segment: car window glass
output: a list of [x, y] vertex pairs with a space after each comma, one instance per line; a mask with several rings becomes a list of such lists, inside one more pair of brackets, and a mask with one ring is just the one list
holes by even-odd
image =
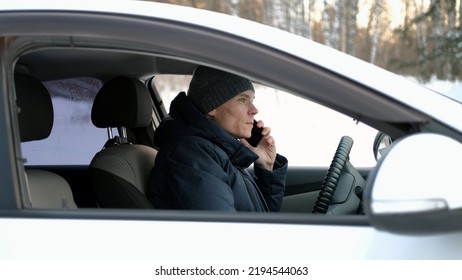
[[[335, 111], [291, 94], [268, 87], [256, 84], [255, 88], [256, 92], [255, 104], [259, 111], [255, 118], [264, 121], [267, 126], [271, 127], [271, 132], [275, 139], [278, 152], [287, 157], [291, 166], [329, 166], [331, 162], [338, 144], [342, 136], [347, 135], [353, 138], [354, 144], [350, 154], [350, 162], [357, 167], [370, 167], [375, 165], [375, 161], [372, 147], [377, 130]], [[167, 110], [171, 101], [181, 91], [187, 91], [191, 76], [178, 76], [164, 75], [157, 76], [154, 82], [160, 93]]]
[[107, 133], [105, 129], [97, 128], [92, 124], [90, 116], [92, 104], [98, 90], [103, 86], [100, 80], [89, 78], [81, 78], [79, 79], [73, 79], [54, 81], [44, 83], [50, 93], [52, 99], [54, 114], [54, 121], [52, 130], [50, 136], [44, 140], [26, 142], [21, 144], [23, 156], [27, 165], [68, 165], [89, 164], [92, 158], [102, 147], [107, 139]]

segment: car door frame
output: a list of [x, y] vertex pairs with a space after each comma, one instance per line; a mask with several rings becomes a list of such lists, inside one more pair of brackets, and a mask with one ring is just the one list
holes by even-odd
[[[199, 226], [220, 232], [220, 227], [232, 230], [229, 226], [235, 226], [236, 233], [248, 231], [248, 239], [243, 244], [256, 247], [246, 258], [266, 256], [263, 243], [279, 236], [289, 238], [287, 245], [274, 249], [283, 258], [380, 258], [399, 257], [398, 252], [392, 252], [384, 244], [393, 241], [407, 249], [402, 258], [421, 257], [425, 258], [444, 257], [450, 241], [461, 240], [460, 234], [412, 238], [396, 236], [374, 230], [365, 216], [331, 217], [282, 213], [269, 215], [261, 215], [257, 213], [244, 213], [237, 215], [222, 213], [171, 212], [134, 210], [89, 210], [66, 211], [27, 209], [18, 209], [17, 196], [24, 181], [24, 173], [21, 167], [17, 123], [15, 119], [12, 70], [13, 58], [25, 51], [51, 42], [63, 46], [90, 46], [97, 47], [97, 43], [114, 42], [114, 48], [125, 49], [135, 49], [136, 42], [138, 51], [155, 51], [217, 65], [227, 65], [232, 71], [244, 70], [245, 74], [260, 80], [282, 85], [291, 92], [307, 92], [306, 76], [325, 77], [316, 85], [329, 93], [333, 83], [342, 85], [345, 96], [340, 100], [329, 100], [324, 96], [311, 92], [313, 99], [349, 115], [353, 114], [351, 104], [345, 105], [349, 97], [362, 96], [365, 102], [381, 105], [379, 114], [394, 114], [386, 109], [395, 108], [401, 113], [390, 117], [400, 117], [418, 122], [424, 120], [426, 116], [377, 93], [371, 95], [371, 89], [334, 74], [327, 70], [264, 45], [211, 29], [193, 27], [185, 23], [163, 20], [150, 20], [141, 16], [125, 17], [121, 15], [76, 12], [59, 14], [45, 11], [41, 13], [25, 12], [11, 12], [0, 17], [0, 35], [13, 34], [20, 36], [14, 49], [2, 49], [2, 63], [9, 63], [1, 69], [3, 85], [0, 125], [1, 134], [7, 142], [0, 144], [0, 150], [8, 155], [2, 162], [7, 173], [2, 188], [0, 219], [0, 227], [10, 229], [7, 233], [12, 246], [23, 244], [22, 249], [31, 246], [40, 247], [36, 238], [24, 239], [24, 233], [16, 238], [11, 234], [16, 224], [30, 231], [39, 221], [46, 222], [56, 233], [48, 236], [46, 240], [71, 234], [84, 222], [92, 225], [95, 232], [91, 235], [85, 234], [86, 239], [91, 237], [102, 242], [92, 250], [109, 249], [112, 243], [103, 241], [112, 225], [124, 226], [123, 221], [132, 226], [128, 236], [134, 236], [139, 229], [142, 234], [141, 242], [150, 236], [165, 238], [170, 234], [188, 230], [191, 235], [175, 235], [184, 247], [172, 249], [171, 244], [149, 243], [139, 257], [149, 258], [146, 249], [160, 252], [159, 258], [178, 256], [183, 252], [186, 258], [199, 254], [201, 258], [209, 257], [216, 253], [223, 259], [227, 252], [219, 251], [212, 246], [204, 247], [202, 252], [194, 243], [194, 238], [201, 237], [201, 242], [209, 236], [197, 228]], [[45, 254], [47, 258], [58, 257], [62, 252], [65, 257], [83, 257], [87, 252], [79, 251], [78, 244], [73, 242], [70, 253], [54, 248]], [[224, 248], [232, 252], [226, 256], [234, 258], [242, 256], [242, 247], [233, 248], [237, 243], [229, 239]], [[433, 250], [419, 256], [412, 252], [416, 245], [424, 245]], [[390, 131], [400, 134], [400, 128], [384, 121], [384, 126]], [[21, 42], [22, 35], [36, 38], [34, 44]], [[278, 70], [286, 75], [274, 76], [271, 71], [278, 63], [282, 65]], [[147, 35], [154, 30], [159, 32], [155, 44]], [[22, 257], [37, 257], [37, 252], [24, 250]], [[136, 257], [136, 252], [122, 244], [128, 252], [125, 257]], [[75, 35], [82, 34], [86, 36], [70, 36], [67, 28], [74, 28]], [[110, 251], [96, 253], [96, 255], [110, 257]], [[453, 249], [462, 252], [462, 245], [459, 241]], [[321, 238], [329, 238], [332, 243], [318, 242]], [[295, 244], [294, 240], [307, 240], [306, 244]], [[214, 48], [208, 46], [211, 37], [215, 41]], [[229, 51], [229, 57], [222, 57], [222, 50]], [[112, 232], [112, 237], [120, 237], [120, 233]], [[122, 252], [117, 252], [117, 258], [123, 258]], [[44, 37], [32, 34], [41, 31]], [[215, 235], [213, 244], [219, 244]], [[98, 223], [108, 226], [104, 230]], [[349, 240], [342, 242], [338, 236]], [[269, 53], [274, 60], [267, 60]], [[7, 32], [2, 26], [10, 26]], [[254, 61], [258, 61], [259, 65], [252, 65]], [[258, 233], [261, 228], [268, 231]], [[48, 40], [54, 37], [62, 40]], [[217, 53], [213, 48], [222, 49]], [[443, 239], [446, 245], [440, 246]], [[257, 52], [253, 51], [257, 48], [262, 48]]]
[[[131, 49], [139, 51], [162, 53], [218, 65], [226, 65], [231, 69], [238, 69], [248, 75], [252, 75], [257, 80], [264, 80], [271, 76], [271, 83], [284, 85], [289, 92], [306, 93], [310, 90], [305, 87], [306, 79], [312, 75], [316, 77], [322, 77], [326, 80], [321, 82], [314, 77], [312, 81], [318, 81], [317, 86], [321, 88], [320, 92], [332, 92], [331, 88], [333, 84], [340, 84], [344, 90], [342, 94], [347, 95], [357, 94], [364, 98], [364, 102], [374, 102], [384, 107], [394, 108], [396, 114], [388, 113], [391, 118], [396, 117], [397, 111], [401, 117], [413, 120], [421, 120], [425, 117], [417, 112], [404, 110], [404, 106], [385, 97], [372, 96], [369, 89], [359, 84], [352, 82], [348, 78], [331, 73], [327, 70], [296, 57], [285, 54], [278, 50], [247, 39], [204, 27], [191, 26], [180, 21], [168, 21], [164, 19], [147, 19], [141, 16], [126, 16], [108, 13], [103, 16], [96, 13], [89, 14], [84, 12], [65, 13], [46, 11], [39, 13], [32, 13], [27, 11], [6, 13], [0, 19], [0, 23], [5, 22], [14, 27], [6, 31], [0, 28], [0, 35], [16, 33], [19, 37], [11, 38], [7, 60], [12, 62], [18, 55], [38, 48], [42, 48], [53, 45], [57, 47], [101, 47], [109, 40], [114, 49]], [[331, 101], [324, 96], [317, 96], [314, 92], [313, 99], [328, 105], [344, 113], [353, 114], [346, 106], [347, 96], [339, 101]], [[280, 65], [279, 71], [286, 75], [274, 76], [271, 71], [275, 65]], [[158, 38], [154, 41], [144, 35], [157, 30]], [[68, 37], [69, 28], [74, 30], [74, 36]], [[16, 165], [18, 172], [23, 174], [20, 163]], [[229, 56], [222, 56], [223, 52], [228, 52]], [[26, 180], [22, 174], [18, 180]], [[16, 145], [16, 154], [21, 150]], [[207, 40], [213, 40], [214, 44], [209, 44]], [[31, 27], [29, 22], [38, 23]], [[14, 118], [15, 111], [9, 114]], [[16, 191], [24, 194], [26, 190]], [[12, 125], [17, 129], [17, 123]], [[67, 24], [58, 24], [60, 21]], [[267, 56], [273, 57], [270, 61]]]

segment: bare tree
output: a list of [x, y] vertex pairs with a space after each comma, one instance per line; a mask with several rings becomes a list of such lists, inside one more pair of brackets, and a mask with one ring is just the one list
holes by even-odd
[[459, 1], [459, 14], [458, 12], [459, 16], [459, 28], [462, 28], [462, 1]]
[[285, 13], [285, 5], [286, 7], [284, 0], [273, 0], [272, 18], [271, 25], [281, 29], [286, 30], [288, 25], [286, 22], [287, 18], [287, 16]]
[[348, 12], [349, 10], [349, 16], [348, 21], [346, 25], [348, 27], [347, 30], [346, 47], [345, 52], [352, 55], [355, 55], [355, 43], [357, 32], [357, 16], [359, 12], [359, 0], [348, 0], [347, 3], [346, 8]]
[[371, 47], [370, 62], [373, 64], [377, 63], [376, 62], [377, 52], [380, 35], [380, 18], [382, 10], [382, 0], [375, 0], [375, 3], [373, 7], [372, 6], [374, 17], [373, 16], [374, 21], [374, 25], [373, 30]]
[[239, 0], [229, 0], [228, 4], [229, 4], [230, 15], [237, 16], [239, 15]]
[[306, 24], [306, 37], [310, 39], [313, 39], [312, 24], [312, 15], [314, 8], [316, 4], [316, 0], [308, 0], [308, 9], [306, 13], [306, 19], [307, 17]]
[[330, 13], [331, 8], [328, 0], [324, 0], [323, 3], [322, 23], [323, 36], [324, 44], [328, 46], [333, 47], [333, 46], [330, 39], [331, 33], [331, 27], [332, 25]]
[[[430, 9], [432, 9], [431, 16], [433, 38], [442, 38], [444, 29], [442, 25], [442, 18], [440, 0], [431, 0], [431, 4]], [[436, 50], [440, 48], [441, 44], [440, 40], [435, 40], [434, 42]]]
[[332, 46], [342, 51], [346, 51], [343, 43], [345, 41], [341, 39], [345, 38], [344, 37], [344, 18], [345, 20], [344, 0], [335, 0], [334, 4], [334, 8], [333, 31], [331, 35], [331, 37], [332, 43], [331, 41]]
[[[428, 55], [426, 50], [427, 44], [427, 35], [425, 31], [425, 21], [421, 21], [417, 23], [416, 30], [417, 36], [418, 48], [422, 50], [421, 54], [420, 55], [420, 59], [427, 56]], [[419, 4], [414, 0], [415, 14], [417, 16], [421, 16], [425, 13], [423, 12], [424, 6], [424, 0], [419, 0], [421, 1]]]
[[307, 30], [309, 26], [309, 21], [307, 24], [306, 14], [306, 10], [304, 0], [293, 0], [293, 3], [292, 8], [294, 21], [293, 25], [293, 33], [306, 37], [308, 32]]
[[357, 17], [359, 10], [359, 0], [336, 0], [330, 1], [324, 0], [324, 9], [322, 15], [322, 26], [323, 30], [324, 44], [350, 54], [355, 54], [355, 42], [357, 31]]

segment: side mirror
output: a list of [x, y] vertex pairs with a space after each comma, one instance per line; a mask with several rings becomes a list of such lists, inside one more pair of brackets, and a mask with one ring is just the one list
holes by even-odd
[[372, 224], [379, 229], [395, 233], [406, 234], [428, 234], [462, 230], [462, 194], [461, 190], [462, 184], [458, 178], [460, 171], [460, 161], [462, 157], [462, 144], [451, 138], [436, 134], [416, 134], [397, 141], [392, 144], [387, 152], [382, 157], [373, 171], [369, 174], [364, 197], [364, 208]]
[[377, 162], [380, 158], [381, 158], [388, 149], [392, 143], [392, 141], [391, 137], [384, 133], [379, 131], [376, 136], [374, 140], [373, 146], [373, 150], [374, 156]]

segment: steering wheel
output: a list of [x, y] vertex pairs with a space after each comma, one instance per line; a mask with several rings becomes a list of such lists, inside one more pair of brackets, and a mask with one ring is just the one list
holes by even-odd
[[331, 164], [327, 172], [320, 191], [317, 198], [316, 202], [313, 208], [312, 213], [317, 214], [326, 214], [332, 202], [337, 186], [342, 174], [342, 172], [347, 164], [349, 156], [353, 143], [353, 139], [348, 136], [343, 136], [341, 139], [334, 156]]

